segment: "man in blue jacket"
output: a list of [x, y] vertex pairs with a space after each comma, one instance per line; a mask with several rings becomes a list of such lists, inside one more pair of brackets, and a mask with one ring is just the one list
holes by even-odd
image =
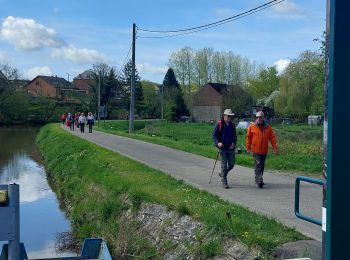
[[231, 121], [234, 115], [231, 109], [225, 109], [222, 117], [217, 124], [212, 134], [212, 138], [215, 144], [219, 149], [221, 161], [221, 171], [219, 175], [222, 179], [223, 188], [228, 189], [229, 187], [227, 181], [227, 176], [229, 171], [234, 167], [235, 163], [235, 154], [234, 152], [237, 140], [235, 124]]

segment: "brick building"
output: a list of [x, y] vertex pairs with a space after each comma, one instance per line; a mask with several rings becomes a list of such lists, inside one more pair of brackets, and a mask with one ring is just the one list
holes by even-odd
[[78, 89], [86, 91], [87, 94], [89, 94], [91, 86], [95, 84], [95, 80], [93, 76], [93, 72], [91, 70], [87, 70], [73, 78], [73, 85]]
[[195, 122], [215, 122], [221, 116], [222, 110], [222, 95], [223, 91], [227, 88], [227, 84], [212, 83], [208, 83], [200, 89], [193, 97], [193, 108], [192, 117]]
[[86, 91], [75, 88], [75, 86], [63, 78], [51, 76], [41, 76], [39, 75], [27, 84], [24, 88], [27, 92], [33, 96], [41, 96], [59, 99], [67, 102], [71, 101], [75, 103], [78, 101], [76, 95], [86, 95]]

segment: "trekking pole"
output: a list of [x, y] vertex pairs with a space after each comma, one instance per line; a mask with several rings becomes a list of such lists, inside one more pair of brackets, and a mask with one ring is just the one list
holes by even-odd
[[218, 149], [218, 151], [214, 165], [211, 175], [210, 179], [209, 184], [211, 184], [211, 182], [213, 174], [216, 164], [216, 163], [218, 159], [220, 149], [219, 151]]

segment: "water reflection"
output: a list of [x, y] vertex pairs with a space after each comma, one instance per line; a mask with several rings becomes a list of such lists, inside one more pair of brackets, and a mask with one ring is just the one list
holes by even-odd
[[21, 152], [12, 156], [14, 157], [10, 159], [7, 164], [2, 167], [0, 177], [0, 183], [4, 183], [7, 184], [12, 183], [16, 183], [20, 184], [20, 202], [22, 203], [33, 202], [41, 198], [47, 197], [52, 193], [47, 183], [45, 170], [43, 166], [32, 160], [28, 155], [23, 152]]
[[9, 128], [0, 128], [0, 183], [5, 184], [16, 183], [20, 185], [20, 222], [21, 240], [25, 245], [27, 252], [29, 258], [37, 258], [67, 256], [76, 256], [76, 254], [71, 252], [59, 253], [55, 251], [55, 239], [57, 234], [61, 232], [65, 232], [70, 230], [70, 226], [62, 211], [59, 208], [59, 204], [55, 195], [51, 190], [47, 182], [45, 170], [39, 159], [39, 154], [35, 146], [35, 139], [39, 129], [35, 128], [30, 128], [13, 127]]

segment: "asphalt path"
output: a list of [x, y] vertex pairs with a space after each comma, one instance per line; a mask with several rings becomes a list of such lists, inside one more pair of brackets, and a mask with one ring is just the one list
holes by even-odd
[[[259, 189], [255, 184], [254, 179], [254, 169], [236, 165], [232, 171], [228, 174], [228, 183], [231, 189], [223, 189], [218, 174], [220, 170], [220, 161], [217, 162], [211, 184], [209, 182], [215, 160], [185, 152], [146, 142], [119, 136], [96, 131], [89, 134], [86, 128], [85, 133], [80, 133], [80, 129], [75, 128], [75, 131], [71, 131], [65, 126], [60, 126], [73, 134], [98, 145], [140, 162], [148, 166], [162, 171], [193, 186], [217, 195], [228, 201], [241, 205], [253, 211], [261, 213], [274, 218], [288, 226], [294, 228], [303, 234], [318, 241], [321, 241], [322, 235], [321, 227], [297, 218], [294, 214], [294, 202], [295, 178], [297, 174], [267, 171], [264, 172], [264, 181], [266, 184], [263, 189]], [[300, 212], [311, 217], [321, 220], [322, 212], [322, 187], [318, 185], [302, 182], [301, 188], [300, 207]], [[268, 166], [268, 158], [266, 163]]]

